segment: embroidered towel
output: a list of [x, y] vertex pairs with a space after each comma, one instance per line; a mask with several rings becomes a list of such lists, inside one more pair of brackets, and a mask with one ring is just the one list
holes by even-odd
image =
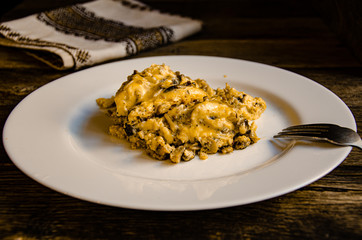
[[180, 40], [201, 30], [202, 23], [200, 21], [180, 16], [163, 13], [135, 0], [97, 0], [79, 4], [31, 15], [20, 19], [0, 23], [0, 45], [16, 47], [27, 49], [31, 55], [57, 69], [61, 70], [73, 68], [77, 69], [136, 54], [143, 50], [155, 48], [162, 45]]

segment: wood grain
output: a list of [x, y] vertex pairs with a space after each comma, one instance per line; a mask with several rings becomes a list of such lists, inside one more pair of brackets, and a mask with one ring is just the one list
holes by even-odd
[[[362, 239], [362, 155], [360, 150], [353, 149], [343, 163], [324, 177], [294, 192], [257, 203], [215, 210], [175, 212], [143, 211], [105, 206], [84, 201], [64, 195], [41, 185], [22, 173], [11, 161], [1, 144], [0, 151], [0, 239], [10, 240], [17, 239], [29, 240], [40, 239], [58, 240], [93, 239], [233, 239]], [[329, 26], [314, 1], [279, 0], [275, 1], [233, 1], [149, 0], [145, 2], [163, 11], [176, 13], [200, 19], [205, 23], [202, 31], [182, 41], [145, 52], [130, 58], [165, 55], [204, 55], [229, 57], [254, 61], [272, 65], [303, 75], [321, 84], [333, 92], [345, 102], [355, 116], [358, 132], [362, 131], [361, 95], [362, 91], [362, 65], [350, 46], [341, 40]], [[60, 77], [72, 73], [72, 71], [57, 71], [36, 60], [21, 50], [10, 48], [0, 47], [0, 122], [2, 128], [12, 109], [25, 97], [38, 88]], [[26, 0], [14, 2], [13, 6], [1, 12], [1, 21], [14, 19], [41, 11], [75, 3], [82, 1], [69, 0], [65, 1]]]

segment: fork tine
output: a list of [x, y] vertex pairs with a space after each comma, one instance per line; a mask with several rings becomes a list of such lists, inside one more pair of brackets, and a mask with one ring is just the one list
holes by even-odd
[[323, 123], [324, 124], [311, 124], [297, 125], [291, 126], [283, 130], [296, 130], [300, 129], [307, 130], [307, 129], [316, 130], [327, 129], [331, 127], [332, 126], [331, 124], [327, 124]]
[[308, 131], [284, 131], [280, 132], [275, 136], [280, 137], [286, 136], [284, 137], [293, 136], [301, 136], [314, 137], [318, 137], [318, 135], [322, 135], [322, 132]]
[[328, 124], [308, 124], [304, 125], [299, 125], [291, 126], [287, 128], [284, 129], [276, 135], [273, 137], [278, 138], [306, 138], [306, 137], [310, 139], [325, 139], [325, 133], [327, 133], [329, 128]]
[[286, 138], [300, 140], [309, 140], [316, 141], [314, 140], [320, 141], [320, 140], [329, 142], [334, 144], [346, 146], [353, 146], [362, 149], [362, 141], [358, 133], [351, 129], [328, 123], [319, 123], [315, 124], [295, 125], [294, 126], [288, 127], [284, 129], [273, 137], [276, 138]]
[[309, 140], [313, 140], [311, 141], [320, 140], [326, 140], [326, 139], [321, 137], [317, 137], [314, 135], [307, 135], [309, 136], [303, 135], [292, 135], [280, 134], [276, 134], [278, 135], [274, 135], [273, 138], [279, 138], [292, 139]]
[[321, 133], [309, 132], [279, 132], [278, 134], [273, 136], [273, 138], [280, 138], [291, 139], [310, 140], [314, 141], [317, 140], [327, 140]]
[[327, 128], [286, 128], [288, 129], [283, 129], [282, 132], [285, 133], [296, 133], [300, 132], [313, 133], [325, 133], [329, 131]]

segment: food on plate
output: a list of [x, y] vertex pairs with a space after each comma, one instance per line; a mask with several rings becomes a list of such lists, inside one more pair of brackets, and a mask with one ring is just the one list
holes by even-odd
[[259, 97], [253, 97], [243, 92], [238, 91], [226, 84], [225, 88], [212, 89], [205, 80], [199, 79], [194, 80], [178, 72], [172, 71], [169, 66], [152, 64], [149, 68], [145, 68], [142, 72], [134, 71], [121, 86], [114, 96], [107, 98], [100, 98], [96, 100], [99, 107], [106, 111], [107, 115], [113, 120], [113, 124], [109, 127], [109, 133], [114, 136], [127, 139], [131, 144], [131, 148], [141, 148], [146, 149], [147, 153], [157, 159], [164, 160], [169, 159], [173, 162], [188, 161], [198, 155], [200, 159], [207, 159], [208, 154], [223, 153], [229, 153], [236, 149], [243, 149], [259, 140], [256, 134], [256, 125], [254, 121], [259, 118], [266, 108], [266, 102]]

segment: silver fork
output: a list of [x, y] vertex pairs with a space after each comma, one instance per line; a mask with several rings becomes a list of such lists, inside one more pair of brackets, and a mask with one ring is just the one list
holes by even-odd
[[362, 149], [362, 141], [358, 133], [348, 128], [343, 127], [333, 124], [321, 123], [313, 124], [297, 125], [289, 127], [283, 130], [273, 137], [276, 138], [284, 138], [300, 140], [322, 141], [326, 141], [337, 145], [358, 147], [356, 148]]

